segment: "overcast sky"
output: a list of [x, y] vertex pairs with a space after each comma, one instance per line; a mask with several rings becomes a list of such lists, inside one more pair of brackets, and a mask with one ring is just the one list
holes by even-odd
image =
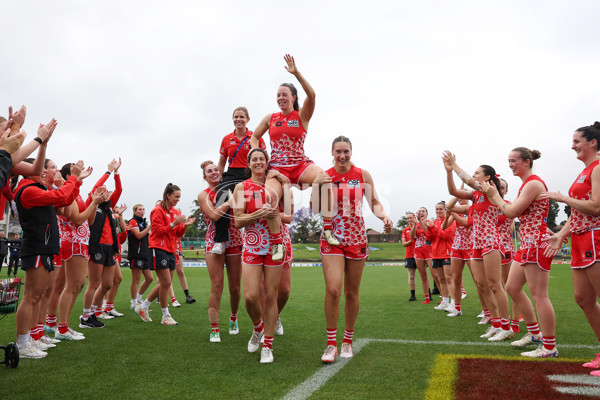
[[[382, 200], [395, 223], [407, 211], [426, 205], [431, 211], [435, 203], [448, 197], [440, 154], [445, 148], [456, 152], [459, 165], [470, 172], [483, 163], [492, 165], [510, 184], [507, 199], [515, 198], [520, 182], [509, 171], [506, 158], [513, 147], [524, 146], [541, 150], [542, 158], [535, 162], [535, 170], [553, 190], [566, 191], [583, 166], [570, 148], [573, 130], [600, 120], [599, 3], [595, 1], [331, 1], [278, 2], [260, 1], [101, 1], [15, 1], [3, 4], [0, 115], [6, 116], [8, 105], [29, 107], [25, 127], [32, 139], [39, 123], [55, 117], [59, 122], [47, 154], [60, 165], [80, 158], [96, 169], [82, 190], [87, 193], [113, 157], [122, 156], [123, 203], [143, 203], [149, 211], [169, 181], [182, 187], [181, 210], [187, 214], [197, 193], [207, 187], [198, 165], [206, 159], [217, 161], [221, 138], [233, 130], [232, 109], [243, 104], [250, 110], [252, 130], [264, 115], [277, 111], [276, 90], [280, 82], [297, 82], [284, 68], [283, 54], [293, 54], [298, 67], [317, 92], [316, 108], [305, 143], [306, 154], [325, 170], [331, 166], [331, 140], [342, 133], [353, 141], [353, 163], [370, 171]], [[371, 216], [366, 225], [380, 231], [382, 224]], [[308, 193], [297, 194], [298, 205], [307, 203]]]

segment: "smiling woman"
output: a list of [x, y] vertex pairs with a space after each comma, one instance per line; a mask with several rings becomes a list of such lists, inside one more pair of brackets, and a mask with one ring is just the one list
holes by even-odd
[[[278, 208], [272, 207], [267, 201], [266, 172], [269, 159], [267, 153], [261, 149], [253, 148], [248, 155], [248, 166], [251, 172], [251, 178], [237, 185], [234, 192], [235, 205], [233, 209], [236, 227], [240, 228], [244, 227], [242, 263], [242, 274], [246, 309], [254, 326], [254, 330], [248, 343], [248, 352], [256, 352], [264, 335], [264, 343], [261, 353], [260, 363], [272, 363], [274, 359], [272, 349], [274, 332], [278, 315], [277, 302], [278, 290], [285, 258], [275, 260], [273, 248], [270, 244], [269, 221], [276, 220], [281, 226], [281, 221]], [[261, 310], [261, 306], [259, 301], [261, 280], [264, 273], [264, 290], [265, 308]], [[284, 229], [279, 225], [280, 230]]]
[[[310, 187], [315, 183], [317, 176], [324, 171], [317, 166], [304, 154], [304, 142], [315, 107], [315, 91], [298, 69], [292, 56], [287, 53], [284, 57], [286, 64], [285, 69], [297, 78], [307, 96], [302, 106], [299, 106], [298, 93], [294, 85], [290, 83], [282, 83], [277, 90], [277, 104], [281, 111], [266, 115], [259, 124], [252, 137], [251, 142], [253, 148], [258, 147], [258, 141], [268, 130], [272, 152], [271, 160], [269, 166], [272, 171], [267, 177], [266, 185], [269, 189], [268, 200], [272, 207], [277, 207], [283, 193], [288, 191], [283, 189], [283, 185], [296, 185], [303, 189]], [[278, 217], [269, 222], [269, 230], [272, 236], [271, 241], [274, 248], [272, 257], [276, 260], [282, 259], [284, 255], [283, 239], [279, 228], [280, 222]], [[335, 246], [340, 245], [332, 232], [330, 207], [323, 207], [323, 232], [329, 243]], [[319, 186], [326, 185], [327, 196], [325, 202], [331, 198], [330, 186], [328, 181], [322, 181]]]
[[212, 251], [216, 243], [216, 228], [217, 222], [224, 219], [229, 223], [230, 201], [217, 206], [217, 187], [222, 178], [220, 169], [211, 161], [206, 161], [201, 164], [204, 180], [208, 183], [209, 187], [198, 194], [198, 203], [206, 221], [207, 228], [205, 250], [205, 256], [211, 284], [211, 288], [208, 303], [208, 314], [211, 330], [209, 338], [210, 342], [221, 342], [218, 322], [224, 281], [224, 267], [227, 266], [227, 273], [231, 308], [229, 334], [235, 335], [240, 332], [237, 317], [240, 298], [241, 263], [242, 243], [241, 231], [232, 224], [228, 224], [227, 241], [222, 243], [222, 248], [219, 254]]
[[[583, 162], [585, 167], [570, 188], [568, 196], [557, 193], [543, 193], [544, 197], [565, 203], [571, 207], [571, 215], [561, 231], [549, 239], [550, 247], [547, 252], [552, 256], [557, 253], [564, 239], [571, 235], [572, 253], [571, 269], [574, 292], [576, 301], [583, 311], [598, 340], [600, 341], [600, 306], [597, 302], [597, 298], [600, 294], [600, 218], [600, 171], [598, 157], [600, 138], [600, 122], [596, 121], [593, 125], [582, 127], [576, 130], [573, 135], [572, 149], [576, 152], [577, 159]], [[595, 359], [582, 366], [596, 369], [591, 375], [600, 376], [600, 356], [597, 354]]]

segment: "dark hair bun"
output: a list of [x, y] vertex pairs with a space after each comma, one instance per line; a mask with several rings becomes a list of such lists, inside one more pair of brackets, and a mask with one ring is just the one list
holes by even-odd
[[541, 152], [537, 150], [531, 150], [532, 159], [535, 160], [540, 158], [541, 156]]
[[600, 122], [597, 121], [591, 126], [596, 129], [600, 129]]

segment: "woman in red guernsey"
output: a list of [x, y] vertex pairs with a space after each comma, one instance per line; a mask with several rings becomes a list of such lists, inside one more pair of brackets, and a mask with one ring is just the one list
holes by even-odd
[[152, 251], [153, 263], [159, 282], [151, 291], [146, 299], [142, 304], [135, 307], [136, 313], [146, 322], [152, 322], [149, 313], [149, 306], [155, 299], [159, 298], [162, 314], [161, 325], [177, 325], [176, 321], [171, 316], [168, 309], [169, 293], [175, 268], [175, 255], [177, 239], [183, 236], [188, 226], [194, 223], [195, 219], [181, 214], [175, 207], [181, 198], [181, 189], [176, 185], [168, 183], [163, 193], [163, 199], [151, 212], [151, 224], [152, 228], [149, 239], [149, 247]]
[[[114, 171], [115, 191], [110, 193], [110, 198], [98, 206], [93, 224], [90, 225], [89, 251], [90, 257], [88, 264], [88, 286], [84, 295], [83, 314], [80, 319], [79, 328], [102, 328], [106, 325], [96, 318], [103, 312], [101, 306], [105, 294], [112, 287], [116, 262], [116, 254], [118, 250], [118, 241], [112, 208], [116, 206], [122, 192], [119, 170], [122, 161], [113, 159], [108, 165], [107, 170], [95, 185], [91, 193], [104, 184], [110, 175]], [[92, 201], [92, 197], [88, 196], [85, 204], [89, 205]]]
[[[98, 205], [108, 199], [108, 193], [103, 185], [96, 189], [92, 197], [93, 201], [87, 206], [79, 193], [71, 204], [63, 208], [63, 215], [57, 215], [61, 237], [61, 247], [60, 254], [64, 266], [65, 284], [58, 301], [58, 326], [55, 332], [56, 339], [63, 340], [81, 340], [86, 338], [81, 334], [69, 328], [69, 321], [75, 301], [86, 283], [89, 254], [88, 247], [90, 231], [89, 224], [94, 222]], [[68, 180], [71, 174], [72, 162], [63, 166], [60, 172], [63, 180]], [[56, 321], [56, 314], [52, 320]]]
[[[215, 204], [219, 206], [228, 199], [228, 191], [233, 191], [236, 184], [246, 180], [247, 157], [248, 153], [251, 148], [251, 139], [253, 132], [247, 128], [247, 124], [250, 119], [248, 111], [246, 107], [240, 106], [235, 109], [233, 113], [233, 122], [235, 130], [227, 135], [223, 138], [219, 152], [220, 156], [218, 164], [218, 168], [222, 175], [221, 183], [218, 185], [217, 196], [218, 201]], [[222, 218], [215, 222], [215, 242], [211, 252], [214, 254], [223, 254], [223, 243], [228, 241], [228, 228], [230, 224], [230, 216], [227, 212]], [[262, 149], [266, 149], [266, 145], [261, 137], [258, 147]]]
[[338, 353], [337, 348], [337, 329], [339, 314], [339, 304], [342, 293], [342, 284], [345, 300], [345, 331], [339, 357], [348, 358], [353, 356], [352, 345], [354, 329], [359, 309], [359, 288], [365, 262], [368, 255], [368, 244], [362, 209], [363, 197], [365, 197], [373, 213], [384, 222], [384, 230], [389, 233], [393, 224], [383, 208], [377, 196], [372, 177], [366, 170], [358, 168], [351, 162], [352, 150], [351, 141], [346, 137], [340, 136], [334, 139], [332, 146], [332, 154], [334, 158], [334, 167], [320, 175], [319, 183], [324, 181], [322, 175], [326, 174], [333, 184], [334, 215], [333, 220], [333, 233], [340, 242], [340, 246], [332, 246], [322, 234], [320, 247], [325, 281], [325, 311], [327, 335], [327, 345], [321, 359], [325, 363], [333, 362]]
[[[133, 217], [129, 220], [127, 229], [128, 235], [128, 255], [132, 276], [132, 280], [130, 288], [131, 303], [130, 308], [134, 310], [135, 306], [143, 302], [143, 295], [153, 281], [152, 266], [152, 257], [148, 245], [148, 238], [151, 228], [145, 217], [145, 207], [141, 204], [136, 204], [133, 208]], [[144, 277], [144, 282], [139, 286], [142, 274]]]
[[432, 274], [436, 274], [439, 282], [439, 287], [442, 297], [442, 302], [433, 309], [451, 312], [452, 308], [449, 299], [452, 286], [452, 272], [450, 262], [450, 250], [453, 242], [456, 229], [456, 224], [452, 222], [447, 223], [445, 228], [441, 228], [446, 218], [445, 203], [441, 202], [435, 205], [436, 218], [426, 231], [426, 237], [432, 244]]
[[22, 246], [22, 267], [25, 271], [25, 288], [23, 298], [17, 312], [16, 325], [18, 346], [21, 358], [43, 358], [48, 354], [35, 348], [29, 342], [29, 329], [36, 322], [35, 317], [39, 309], [40, 298], [49, 278], [49, 274], [54, 268], [53, 257], [60, 252], [59, 235], [55, 206], [65, 206], [70, 204], [77, 195], [83, 179], [91, 173], [89, 169], [83, 172], [83, 162], [80, 161], [72, 167], [71, 176], [59, 190], [48, 191], [43, 184], [43, 176], [27, 176], [21, 180], [15, 191], [15, 201], [19, 215], [20, 224], [24, 232]]
[[216, 190], [222, 178], [219, 168], [211, 161], [206, 161], [201, 164], [203, 172], [203, 177], [207, 182], [209, 187], [198, 194], [198, 203], [206, 221], [207, 228], [205, 250], [205, 255], [211, 286], [208, 303], [208, 314], [211, 330], [209, 338], [210, 342], [220, 342], [219, 317], [224, 281], [224, 270], [226, 266], [231, 308], [229, 323], [229, 334], [234, 335], [239, 334], [239, 327], [237, 316], [241, 295], [240, 289], [241, 279], [242, 234], [233, 224], [228, 224], [228, 240], [223, 243], [221, 254], [212, 252], [215, 242], [216, 221], [220, 220], [230, 209], [230, 201], [226, 202], [216, 208], [217, 196]]
[[[447, 182], [449, 193], [455, 197], [472, 200], [473, 236], [472, 273], [474, 271], [476, 283], [485, 278], [493, 296], [488, 295], [485, 301], [490, 310], [492, 325], [481, 337], [494, 341], [505, 340], [515, 335], [510, 328], [510, 318], [508, 297], [502, 282], [501, 265], [502, 256], [497, 228], [499, 209], [497, 205], [492, 204], [488, 198], [481, 190], [483, 184], [491, 180], [499, 187], [498, 178], [494, 169], [488, 165], [482, 165], [478, 167], [472, 177], [470, 176], [456, 164], [455, 155], [446, 150], [443, 156], [444, 164], [447, 174]], [[456, 188], [453, 175], [454, 170], [463, 182], [475, 190], [469, 191]]]
[[417, 210], [416, 216], [417, 222], [411, 226], [411, 239], [414, 240], [415, 245], [414, 256], [417, 268], [419, 272], [421, 281], [425, 300], [421, 304], [429, 304], [431, 300], [429, 281], [427, 273], [427, 267], [431, 267], [432, 254], [431, 243], [426, 238], [426, 232], [423, 228], [428, 215], [428, 210], [424, 207], [422, 207]]
[[[573, 137], [572, 148], [576, 153], [577, 159], [583, 162], [585, 166], [570, 188], [567, 196], [557, 193], [545, 193], [543, 197], [565, 203], [571, 207], [571, 214], [567, 222], [560, 232], [549, 238], [550, 245], [547, 252], [549, 256], [554, 256], [559, 250], [564, 239], [571, 235], [571, 269], [575, 300], [583, 311], [598, 340], [600, 341], [600, 306], [597, 302], [597, 297], [600, 297], [600, 171], [597, 154], [600, 149], [600, 122], [595, 122], [593, 125], [582, 127], [575, 131]], [[584, 367], [593, 368], [592, 375], [600, 376], [600, 354], [596, 354], [595, 359], [583, 365]]]
[[[402, 234], [401, 242], [405, 249], [405, 268], [407, 268], [408, 274], [408, 281], [411, 294], [409, 301], [416, 301], [415, 290], [415, 272], [417, 268], [414, 256], [415, 256], [415, 241], [411, 237], [411, 229], [416, 223], [416, 218], [414, 213], [410, 212], [406, 214], [407, 222], [407, 227], [403, 229]], [[428, 294], [428, 288], [423, 291]]]
[[[248, 352], [257, 352], [261, 339], [264, 335], [264, 342], [261, 352], [260, 363], [272, 363], [274, 359], [272, 350], [274, 333], [277, 317], [277, 304], [278, 288], [285, 259], [273, 260], [273, 248], [270, 244], [270, 237], [268, 219], [279, 219], [278, 209], [271, 206], [266, 200], [265, 190], [266, 174], [269, 159], [265, 150], [253, 148], [248, 154], [248, 166], [251, 172], [251, 178], [235, 186], [233, 211], [235, 218], [235, 224], [237, 228], [244, 228], [242, 261], [242, 274], [246, 309], [254, 326], [254, 330], [248, 343]], [[261, 282], [264, 275], [264, 287], [265, 309], [261, 310], [260, 301]]]
[[[297, 78], [307, 96], [301, 108], [299, 105], [297, 89], [290, 83], [281, 84], [277, 92], [277, 104], [282, 112], [269, 114], [260, 122], [252, 136], [251, 142], [252, 148], [257, 148], [260, 140], [265, 133], [269, 131], [272, 154], [269, 166], [271, 170], [277, 171], [285, 177], [285, 184], [297, 185], [302, 189], [312, 186], [316, 178], [323, 170], [308, 159], [304, 152], [304, 143], [309, 123], [315, 108], [315, 91], [299, 71], [292, 56], [288, 54], [284, 58], [287, 64], [285, 69]], [[279, 229], [280, 222], [278, 217], [269, 221], [269, 228], [271, 236], [271, 243], [274, 247], [273, 258], [276, 262], [284, 258], [283, 238]], [[267, 181], [269, 203], [276, 208], [283, 193], [282, 184], [270, 171]], [[331, 219], [332, 214], [329, 206], [321, 207], [323, 216], [323, 233], [327, 241], [333, 245], [339, 245], [339, 242], [332, 233]], [[323, 197], [323, 203], [327, 205], [331, 194], [328, 183], [323, 181], [324, 188], [328, 195]]]
[[[510, 270], [506, 288], [516, 307], [523, 316], [529, 332], [523, 338], [512, 343], [516, 347], [523, 347], [530, 344], [539, 344], [541, 338], [543, 345], [532, 351], [520, 353], [523, 356], [536, 358], [557, 357], [558, 353], [555, 344], [555, 315], [553, 307], [548, 296], [548, 284], [552, 257], [545, 256], [544, 251], [549, 245], [542, 240], [548, 238], [546, 221], [549, 209], [549, 200], [541, 195], [547, 191], [545, 183], [532, 171], [533, 161], [540, 157], [540, 151], [518, 147], [509, 152], [509, 166], [515, 176], [520, 177], [523, 183], [518, 192], [517, 198], [510, 204], [503, 200], [497, 190], [499, 183], [494, 183], [495, 187], [488, 183], [482, 184], [482, 189], [493, 204], [499, 207], [502, 213], [509, 218], [520, 218], [519, 234], [521, 243]], [[523, 290], [526, 282], [536, 305], [539, 322], [539, 327], [534, 309], [530, 300]]]

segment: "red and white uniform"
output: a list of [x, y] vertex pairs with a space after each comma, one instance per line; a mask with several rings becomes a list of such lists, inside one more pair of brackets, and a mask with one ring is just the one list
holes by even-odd
[[273, 113], [270, 120], [269, 132], [270, 138], [270, 143], [272, 151], [270, 165], [278, 167], [287, 167], [299, 165], [307, 159], [304, 153], [304, 141], [307, 133], [302, 124], [298, 111], [295, 110], [288, 114], [278, 113]]
[[362, 170], [352, 165], [347, 173], [337, 173], [334, 167], [325, 172], [332, 178], [333, 189], [332, 187], [333, 196], [334, 214], [332, 221], [332, 232], [341, 244], [338, 246], [331, 246], [321, 236], [321, 255], [343, 255], [347, 258], [356, 259], [365, 259], [368, 255], [368, 243], [362, 208], [365, 185]]
[[[407, 246], [406, 247], [406, 251], [405, 258], [414, 258], [415, 254], [415, 241], [413, 241]], [[411, 229], [410, 227], [406, 227], [402, 232], [402, 237], [404, 241], [410, 241], [411, 239]]]
[[[242, 252], [242, 235], [239, 229], [235, 227], [235, 224], [231, 223], [229, 225], [229, 240], [225, 244], [225, 255], [240, 255]], [[212, 251], [214, 245], [215, 229], [215, 222], [205, 216], [205, 220], [207, 227], [207, 232], [205, 238], [205, 253]], [[209, 188], [204, 190], [208, 195], [209, 200], [213, 203], [213, 207], [216, 202], [217, 193], [211, 189]]]
[[[61, 237], [61, 257], [64, 262], [72, 258], [72, 256], [82, 256], [89, 260], [89, 251], [88, 247], [90, 235], [90, 229], [87, 219], [78, 227], [72, 220], [60, 215], [57, 218], [59, 225], [59, 230]], [[79, 194], [75, 200], [78, 207], [79, 213], [84, 212], [87, 207], [81, 196]]]
[[[472, 240], [472, 226], [465, 226], [458, 224], [456, 226], [456, 230], [451, 252], [451, 258], [455, 258], [460, 259], [466, 261], [471, 258]], [[459, 215], [464, 218], [468, 217], [465, 215]]]
[[[523, 213], [519, 216], [520, 224], [519, 232], [520, 240], [520, 247], [514, 258], [515, 261], [522, 265], [528, 263], [534, 263], [544, 270], [550, 270], [551, 262], [551, 258], [545, 257], [543, 253], [548, 244], [541, 240], [548, 237], [547, 228], [547, 220], [549, 208], [549, 199], [543, 199], [538, 201], [533, 201]], [[519, 190], [518, 195], [520, 195], [525, 185], [532, 181], [540, 181], [547, 190], [545, 183], [536, 175], [531, 175], [522, 185]]]
[[[247, 168], [247, 157], [250, 150], [250, 139], [253, 133], [253, 132], [247, 129], [245, 137], [239, 138], [235, 135], [235, 131], [225, 136], [222, 140], [219, 153], [232, 163], [228, 165], [231, 168]], [[261, 137], [259, 140], [259, 147], [264, 150], [266, 150], [266, 146], [264, 141]], [[244, 144], [240, 145], [244, 140]]]
[[432, 245], [432, 259], [448, 259], [450, 256], [450, 252], [456, 229], [456, 225], [454, 222], [445, 229], [440, 229], [444, 221], [444, 218], [438, 218], [433, 222], [433, 226], [427, 229], [426, 236], [427, 240], [431, 241]]
[[[285, 257], [280, 261], [274, 262], [272, 259], [272, 254], [270, 234], [266, 218], [263, 217], [244, 228], [242, 260], [244, 264], [253, 265], [260, 265], [278, 267], [282, 265], [285, 261]], [[249, 214], [261, 209], [266, 202], [265, 197], [265, 185], [256, 183], [250, 179], [242, 182], [244, 189], [245, 212]], [[280, 232], [284, 231], [281, 223]]]
[[[514, 220], [515, 219], [507, 218], [500, 210], [498, 218], [498, 230], [500, 246], [502, 253], [502, 265], [510, 263], [512, 261], [514, 254], [514, 248], [511, 233], [511, 227]], [[506, 203], [510, 203], [509, 202], [505, 200]]]
[[500, 251], [499, 238], [497, 231], [499, 208], [491, 203], [483, 193], [476, 191], [472, 192], [472, 205], [470, 209], [473, 220], [472, 234], [473, 236], [473, 250], [472, 259], [482, 259], [483, 255], [495, 250]]
[[419, 223], [416, 224], [415, 249], [415, 259], [428, 260], [432, 259], [432, 249], [431, 242], [427, 240], [425, 232]]
[[[571, 268], [584, 268], [591, 265], [600, 259], [600, 217], [582, 213], [571, 207], [571, 217], [569, 229], [571, 233], [572, 257]], [[596, 160], [582, 171], [569, 189], [569, 196], [575, 199], [584, 200], [591, 200], [592, 190], [591, 176], [593, 169], [599, 165], [599, 161]]]

